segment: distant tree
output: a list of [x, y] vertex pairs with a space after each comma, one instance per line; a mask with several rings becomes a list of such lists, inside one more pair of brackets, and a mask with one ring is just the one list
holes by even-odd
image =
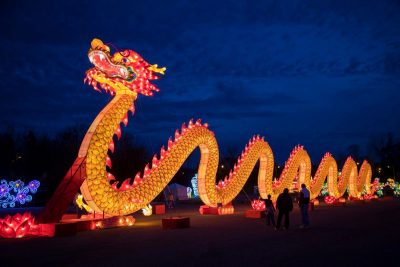
[[400, 169], [400, 141], [398, 140], [396, 141], [392, 133], [388, 133], [385, 135], [372, 137], [369, 143], [368, 148], [369, 156], [379, 162], [376, 166], [376, 169], [378, 169], [379, 176], [385, 179], [389, 177], [399, 179]]
[[115, 146], [114, 153], [110, 155], [112, 162], [113, 166], [110, 172], [115, 176], [117, 180], [122, 181], [128, 178], [134, 178], [139, 171], [143, 176], [143, 171], [146, 164], [151, 162], [151, 157], [143, 146], [137, 144], [133, 136], [128, 133], [123, 134], [120, 140], [114, 140]]
[[0, 133], [0, 149], [1, 147], [0, 154], [0, 177], [3, 178], [11, 176], [13, 164], [15, 164], [16, 160], [18, 160], [18, 155], [16, 155], [16, 152], [15, 141], [13, 137], [13, 133], [8, 131], [4, 133]]

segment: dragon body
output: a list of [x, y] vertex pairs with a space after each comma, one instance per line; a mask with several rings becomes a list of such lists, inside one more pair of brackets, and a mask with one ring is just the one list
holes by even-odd
[[[311, 161], [305, 149], [301, 145], [294, 148], [279, 178], [273, 182], [274, 158], [272, 150], [264, 138], [255, 135], [245, 147], [229, 175], [217, 183], [216, 177], [219, 161], [219, 151], [217, 141], [212, 131], [199, 120], [195, 122], [191, 120], [187, 125], [183, 124], [181, 130], [177, 130], [173, 139], [169, 138], [167, 148], [162, 147], [159, 155], [155, 155], [150, 165], [146, 165], [142, 173], [125, 180], [118, 189], [111, 170], [112, 165], [109, 154], [114, 152], [114, 136], [121, 137], [121, 123], [126, 126], [128, 122], [128, 112], [134, 113], [135, 108], [134, 103], [139, 94], [150, 96], [159, 89], [149, 81], [158, 79], [158, 74], [164, 74], [165, 68], [160, 68], [156, 65], [150, 65], [132, 50], [127, 50], [110, 55], [110, 48], [98, 39], [93, 39], [88, 55], [94, 68], [87, 70], [85, 81], [99, 91], [103, 90], [113, 95], [113, 99], [98, 115], [90, 127], [81, 145], [77, 160], [81, 172], [77, 178], [71, 174], [69, 179], [80, 182], [71, 183], [79, 186], [85, 201], [96, 212], [102, 212], [109, 215], [117, 215], [130, 214], [147, 206], [167, 185], [193, 151], [199, 147], [201, 155], [198, 172], [198, 190], [201, 200], [208, 206], [215, 207], [220, 203], [227, 205], [239, 194], [255, 166], [259, 161], [258, 184], [260, 196], [265, 199], [269, 193], [275, 199], [286, 188], [291, 188], [294, 180], [307, 185], [311, 192], [311, 198], [318, 196], [324, 182], [327, 178], [329, 194], [337, 198], [343, 195], [348, 187], [350, 196], [360, 197], [364, 190], [370, 194], [371, 166], [364, 160], [359, 173], [355, 161], [349, 157], [346, 161], [339, 177], [336, 161], [329, 153], [325, 154], [314, 177], [311, 179]], [[57, 192], [71, 191], [66, 189], [61, 190], [61, 185]], [[64, 188], [70, 186], [65, 182]]]

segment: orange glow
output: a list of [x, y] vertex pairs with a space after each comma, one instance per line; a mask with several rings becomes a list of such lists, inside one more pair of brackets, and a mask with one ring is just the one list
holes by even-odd
[[201, 200], [209, 207], [217, 207], [218, 202], [223, 205], [217, 209], [219, 214], [233, 213], [234, 208], [228, 204], [239, 194], [257, 163], [259, 162], [258, 185], [261, 198], [266, 198], [269, 193], [274, 201], [285, 188], [291, 188], [294, 180], [298, 190], [300, 184], [304, 183], [310, 188], [311, 198], [315, 198], [319, 193], [325, 180], [328, 179], [328, 192], [334, 198], [340, 198], [348, 187], [351, 196], [360, 196], [364, 189], [370, 194], [371, 166], [364, 160], [358, 175], [356, 163], [350, 157], [346, 162], [338, 179], [336, 160], [328, 153], [324, 156], [313, 179], [311, 179], [311, 160], [303, 146], [296, 146], [291, 153], [279, 178], [273, 182], [274, 158], [272, 150], [263, 137], [254, 136], [245, 147], [228, 176], [221, 180], [215, 180], [219, 164], [219, 148], [213, 132], [208, 129], [208, 124], [190, 120], [188, 125], [183, 124], [180, 130], [176, 130], [174, 137], [169, 139], [166, 148], [162, 147], [159, 154], [154, 156], [151, 163], [146, 166], [143, 171], [127, 179], [118, 187], [111, 172], [112, 162], [109, 154], [114, 152], [114, 136], [119, 139], [122, 133], [121, 125], [128, 125], [128, 113], [135, 110], [134, 103], [139, 95], [150, 96], [159, 89], [150, 82], [159, 78], [158, 74], [164, 74], [165, 69], [148, 63], [135, 52], [129, 49], [110, 55], [110, 48], [99, 39], [93, 39], [88, 56], [94, 67], [87, 71], [85, 81], [96, 90], [102, 89], [112, 95], [113, 99], [98, 115], [87, 132], [81, 145], [78, 157], [85, 159], [80, 178], [84, 179], [80, 189], [85, 201], [96, 213], [114, 216], [126, 215], [144, 208], [164, 189], [194, 150], [200, 149], [200, 161], [198, 171], [198, 190]]
[[251, 202], [251, 205], [254, 210], [263, 211], [266, 209], [265, 202], [265, 201], [258, 199], [257, 201], [256, 199]]

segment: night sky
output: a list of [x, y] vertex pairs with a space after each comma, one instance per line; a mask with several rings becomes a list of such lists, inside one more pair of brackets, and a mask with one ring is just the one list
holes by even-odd
[[188, 122], [190, 118], [202, 118], [215, 133], [222, 152], [231, 151], [239, 152], [253, 134], [264, 135], [274, 151], [278, 162], [286, 160], [292, 148], [299, 143], [305, 146], [314, 162], [318, 162], [326, 150], [336, 154], [344, 153], [349, 145], [358, 143], [365, 152], [370, 140], [390, 132], [400, 137], [400, 1], [312, 1], [304, 0], [282, 1], [150, 1], [75, 1], [4, 1], [0, 2], [0, 89], [0, 131], [12, 128], [18, 133], [30, 129], [51, 135], [68, 127], [83, 125], [87, 126], [112, 97], [96, 92], [82, 82], [85, 72], [91, 65], [86, 55], [93, 37], [115, 44], [119, 49], [128, 48], [140, 53], [147, 62], [167, 67], [166, 75], [156, 83], [162, 91], [152, 97], [140, 96], [136, 103], [136, 112], [126, 130], [152, 151], [157, 151], [183, 122]]

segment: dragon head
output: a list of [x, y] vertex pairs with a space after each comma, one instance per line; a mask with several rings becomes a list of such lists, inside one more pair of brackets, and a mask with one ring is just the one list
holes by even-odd
[[104, 90], [112, 94], [127, 92], [127, 90], [149, 96], [153, 95], [154, 91], [159, 92], [158, 88], [149, 81], [159, 79], [158, 74], [164, 74], [166, 68], [160, 68], [156, 65], [151, 65], [145, 61], [142, 57], [132, 50], [117, 51], [112, 56], [110, 53], [110, 47], [105, 44], [100, 40], [96, 38], [92, 40], [88, 55], [90, 62], [95, 66], [87, 71], [84, 82], [88, 81], [88, 85], [92, 85], [95, 90], [100, 91], [100, 89], [96, 86], [98, 85]]

